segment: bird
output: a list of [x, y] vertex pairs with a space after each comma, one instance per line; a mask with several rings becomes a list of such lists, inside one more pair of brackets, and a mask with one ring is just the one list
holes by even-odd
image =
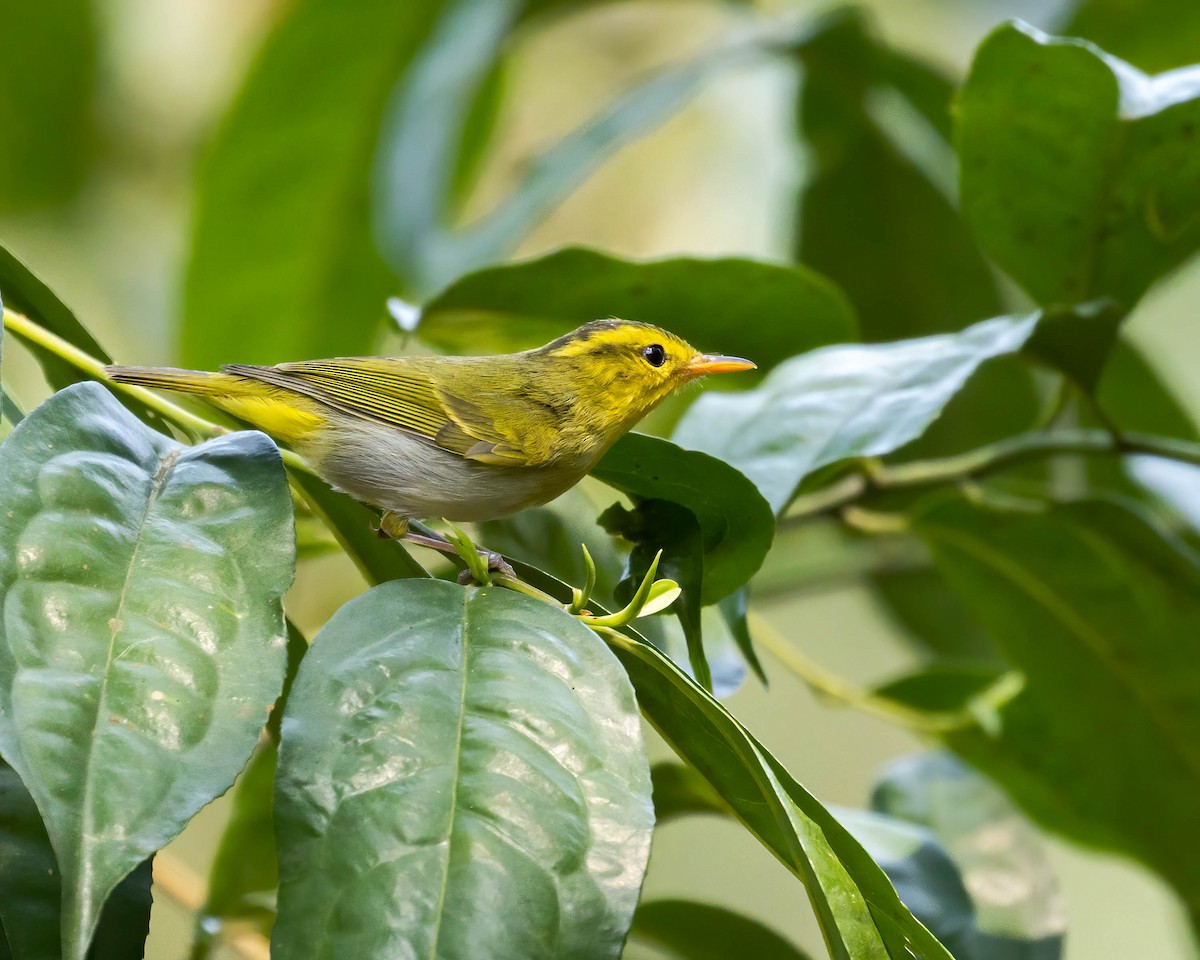
[[[449, 548], [409, 529], [410, 520], [439, 518], [466, 523], [497, 519], [556, 498], [585, 476], [621, 436], [679, 387], [706, 375], [754, 369], [755, 363], [738, 357], [700, 353], [682, 338], [649, 323], [611, 318], [592, 321], [538, 348], [510, 354], [483, 356], [350, 357], [290, 362], [267, 366], [232, 363], [212, 372], [156, 367], [108, 365], [105, 374], [115, 382], [192, 394], [264, 432], [302, 457], [317, 475], [334, 488], [383, 511], [379, 533], [440, 549]], [[505, 569], [499, 556], [483, 551], [492, 569]]]

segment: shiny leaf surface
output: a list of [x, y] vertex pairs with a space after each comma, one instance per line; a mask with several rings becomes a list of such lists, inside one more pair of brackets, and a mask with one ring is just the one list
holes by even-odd
[[719, 703], [709, 696], [658, 650], [643, 641], [621, 638], [613, 646], [633, 682], [643, 714], [681, 758], [700, 774], [740, 821], [804, 883], [834, 960], [951, 960], [947, 951], [906, 909], [880, 868], [828, 810], [801, 786]]
[[69, 386], [32, 412], [0, 447], [0, 485], [6, 506], [0, 517], [0, 597], [4, 614], [0, 651], [0, 748], [37, 801], [64, 876], [63, 943], [67, 960], [82, 959], [108, 894], [135, 866], [173, 837], [196, 811], [228, 787], [252, 749], [283, 679], [286, 643], [280, 598], [293, 577], [292, 507], [277, 450], [264, 435], [241, 432], [189, 449], [146, 429], [97, 384]]
[[[914, 529], [927, 542], [943, 574], [996, 640], [1013, 667], [1025, 675], [1024, 691], [1001, 708], [998, 735], [969, 730], [948, 735], [945, 742], [1002, 784], [1027, 811], [1045, 825], [1084, 842], [1126, 852], [1155, 868], [1192, 904], [1200, 902], [1200, 862], [1190, 838], [1192, 784], [1200, 790], [1200, 685], [1192, 668], [1200, 629], [1200, 570], [1195, 557], [1130, 510], [1104, 500], [1047, 506], [1037, 511], [1004, 510], [951, 499], [915, 517]], [[1132, 785], [1162, 783], [1166, 777], [1178, 790], [1154, 792], [1154, 817], [1143, 816], [1148, 796]], [[1095, 743], [1105, 743], [1107, 763], [1093, 763]]]
[[639, 892], [652, 824], [649, 778], [633, 694], [627, 679], [601, 641], [577, 620], [545, 603], [497, 588], [473, 590], [429, 579], [382, 584], [343, 607], [317, 637], [297, 676], [283, 725], [275, 808], [280, 849], [279, 916], [272, 941], [275, 952], [325, 958], [368, 955], [571, 957], [617, 957]]
[[856, 325], [849, 303], [833, 284], [810, 270], [735, 259], [681, 258], [643, 262], [624, 260], [588, 249], [568, 248], [538, 259], [487, 269], [465, 276], [429, 302], [423, 310], [419, 336], [429, 343], [454, 353], [506, 352], [539, 346], [587, 321], [612, 316], [655, 324], [671, 330], [702, 350], [744, 356], [765, 370], [787, 356], [826, 344], [855, 339]]
[[997, 262], [1041, 304], [1071, 304], [1099, 297], [1111, 297], [1128, 311], [1156, 279], [1191, 255], [1200, 245], [1200, 221], [1193, 215], [1200, 201], [1200, 156], [1194, 144], [1200, 127], [1200, 68], [1188, 68], [1153, 78], [1079, 41], [1055, 39], [1022, 24], [998, 27], [979, 48], [960, 101], [959, 144], [963, 209], [981, 240]]
[[956, 334], [944, 334], [889, 344], [827, 347], [784, 362], [755, 389], [739, 394], [704, 394], [689, 409], [675, 431], [674, 440], [682, 446], [707, 452], [733, 465], [755, 483], [777, 514], [784, 509], [802, 480], [817, 468], [846, 458], [884, 455], [921, 435], [973, 373], [987, 359], [1020, 350], [1035, 328], [1037, 315], [1020, 318], [1000, 317], [984, 321]]
[[717, 602], [747, 582], [760, 567], [774, 538], [774, 519], [769, 505], [748, 478], [720, 460], [649, 435], [631, 433], [621, 438], [594, 469], [592, 475], [629, 496], [641, 499], [670, 501], [689, 510], [698, 521], [703, 548], [703, 581], [701, 603], [708, 604]]

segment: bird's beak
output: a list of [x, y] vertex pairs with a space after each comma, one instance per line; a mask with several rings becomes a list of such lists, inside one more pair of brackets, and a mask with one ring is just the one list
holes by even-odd
[[687, 367], [689, 373], [694, 376], [699, 376], [732, 372], [755, 369], [757, 364], [744, 359], [728, 356], [699, 354], [692, 358]]

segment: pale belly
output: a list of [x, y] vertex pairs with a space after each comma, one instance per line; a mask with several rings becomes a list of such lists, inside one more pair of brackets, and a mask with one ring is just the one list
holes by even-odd
[[468, 522], [499, 518], [554, 499], [581, 479], [593, 464], [587, 462], [573, 469], [558, 467], [505, 468], [487, 465], [465, 459], [394, 429], [366, 423], [360, 426], [341, 425], [338, 443], [297, 448], [320, 476], [337, 489], [370, 504], [414, 518], [440, 518]]

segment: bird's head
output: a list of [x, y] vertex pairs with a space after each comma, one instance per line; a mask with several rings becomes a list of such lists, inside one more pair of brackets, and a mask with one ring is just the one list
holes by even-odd
[[676, 389], [704, 375], [754, 369], [756, 364], [740, 358], [701, 353], [681, 338], [656, 326], [628, 320], [607, 319], [590, 322], [541, 348], [562, 376], [570, 376], [574, 382], [576, 396], [584, 402], [602, 406], [613, 423], [628, 428]]

